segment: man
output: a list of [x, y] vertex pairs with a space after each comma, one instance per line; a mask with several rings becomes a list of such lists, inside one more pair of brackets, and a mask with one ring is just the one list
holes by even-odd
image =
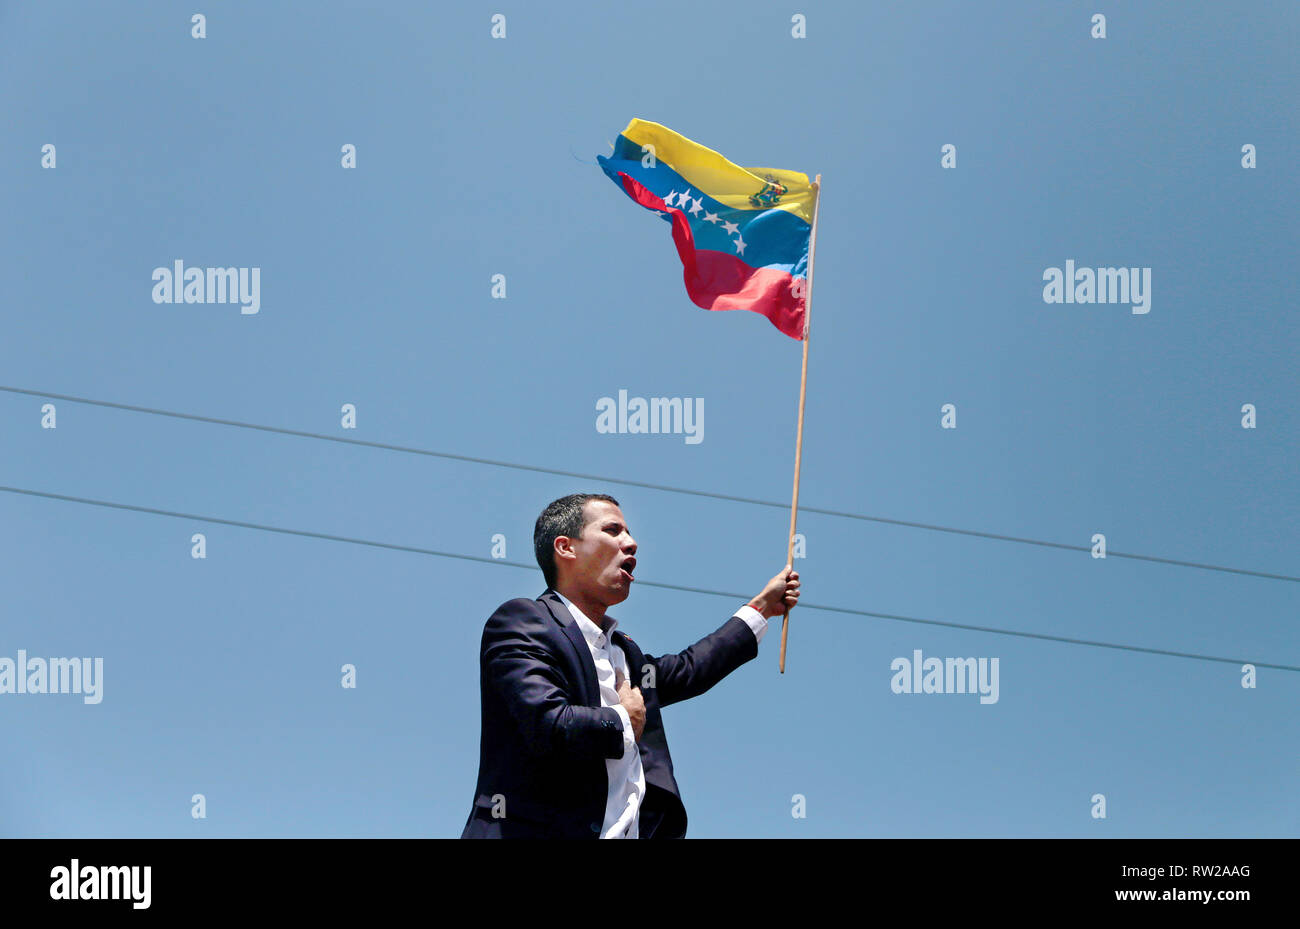
[[755, 657], [769, 618], [796, 604], [799, 594], [798, 574], [788, 566], [717, 630], [677, 655], [647, 656], [606, 611], [627, 598], [634, 580], [637, 547], [616, 500], [605, 494], [573, 494], [550, 503], [535, 521], [534, 549], [548, 587], [536, 600], [517, 598], [501, 605], [486, 622], [480, 648], [481, 738], [476, 797], [461, 838], [557, 837], [588, 838], [682, 838], [688, 822], [676, 783], [660, 712], [662, 707], [702, 694], [740, 665]]

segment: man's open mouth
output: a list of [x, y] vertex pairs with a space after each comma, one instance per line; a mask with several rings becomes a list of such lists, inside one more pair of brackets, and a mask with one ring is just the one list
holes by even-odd
[[628, 558], [619, 568], [629, 581], [634, 580], [633, 571], [635, 568], [636, 562], [635, 558]]

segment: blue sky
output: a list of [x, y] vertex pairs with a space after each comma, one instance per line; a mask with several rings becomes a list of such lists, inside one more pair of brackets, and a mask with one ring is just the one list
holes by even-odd
[[[751, 595], [784, 564], [789, 511], [618, 484], [639, 481], [781, 502], [790, 494], [801, 347], [754, 313], [709, 313], [689, 303], [666, 225], [628, 201], [594, 163], [632, 116], [658, 121], [738, 162], [823, 174], [801, 490], [806, 506], [1083, 546], [1100, 531], [1113, 551], [1300, 575], [1295, 297], [1298, 10], [1293, 3], [1106, 5], [1108, 38], [1090, 39], [1090, 4], [681, 3], [623, 5], [205, 4], [208, 38], [190, 38], [189, 7], [144, 3], [1, 4], [0, 268], [6, 288], [0, 385], [605, 476], [589, 481], [57, 401], [57, 429], [40, 429], [42, 397], [0, 391], [0, 485], [477, 556], [503, 533], [509, 561], [531, 562], [532, 523], [546, 502], [575, 490], [613, 493], [638, 541], [639, 579]], [[484, 621], [502, 601], [542, 593], [540, 572], [0, 492], [0, 656], [103, 656], [103, 702], [86, 706], [77, 695], [0, 695], [0, 836], [455, 836], [473, 800], [479, 730], [477, 646]], [[910, 624], [801, 607], [792, 615], [787, 673], [777, 673], [778, 627], [753, 660], [706, 695], [664, 713], [692, 836], [1296, 836], [1300, 673], [1261, 668], [1256, 689], [1243, 689], [1239, 666]], [[802, 514], [804, 600], [812, 604], [1288, 665], [1300, 665], [1300, 584], [814, 514]], [[639, 585], [613, 614], [650, 654], [680, 650], [719, 626], [741, 600]], [[261, 309], [151, 302], [153, 268], [185, 265], [261, 267]], [[705, 399], [705, 438], [597, 433], [596, 400], [619, 393]], [[1043, 303], [1042, 272], [1075, 264], [1152, 268], [1151, 308]], [[1000, 698], [892, 693], [890, 663], [918, 649], [926, 656], [999, 658]], [[790, 38], [791, 13], [807, 14], [807, 39]], [[207, 559], [190, 558], [192, 533], [207, 534]], [[358, 428], [340, 429], [342, 404], [356, 404]], [[957, 405], [957, 429], [939, 428], [944, 403]], [[507, 299], [491, 298], [491, 275], [506, 274]], [[1256, 405], [1258, 428], [1241, 429], [1242, 404]], [[489, 37], [495, 12], [507, 15], [507, 38]], [[357, 688], [340, 687], [342, 664], [357, 666]], [[207, 819], [191, 818], [192, 794], [206, 795]], [[57, 169], [40, 168], [44, 144], [57, 146]], [[1258, 168], [1240, 167], [1245, 143], [1257, 146]], [[946, 143], [957, 146], [957, 168], [938, 165]], [[359, 167], [339, 167], [349, 142]]]

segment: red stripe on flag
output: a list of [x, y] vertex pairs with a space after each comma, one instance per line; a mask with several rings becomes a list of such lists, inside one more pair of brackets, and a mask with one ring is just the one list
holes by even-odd
[[794, 278], [787, 272], [770, 269], [756, 269], [746, 264], [737, 256], [717, 251], [696, 249], [688, 219], [682, 210], [670, 206], [625, 172], [618, 172], [628, 196], [647, 209], [669, 213], [672, 218], [672, 236], [684, 268], [684, 280], [688, 296], [696, 305], [709, 310], [750, 310], [764, 315], [783, 333], [800, 341], [804, 337], [806, 304], [803, 295], [795, 296]]

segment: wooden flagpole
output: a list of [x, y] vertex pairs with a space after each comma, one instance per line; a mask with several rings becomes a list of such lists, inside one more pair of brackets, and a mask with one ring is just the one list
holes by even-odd
[[[814, 181], [816, 195], [814, 203], [810, 239], [807, 284], [807, 291], [805, 295], [805, 323], [803, 339], [803, 352], [798, 417], [790, 527], [787, 551], [787, 564], [792, 565], [798, 503], [802, 440], [808, 361], [812, 293], [816, 237], [821, 185], [821, 175], [817, 174]], [[783, 608], [783, 617], [779, 663], [780, 673], [784, 674], [789, 620], [789, 606]]]

